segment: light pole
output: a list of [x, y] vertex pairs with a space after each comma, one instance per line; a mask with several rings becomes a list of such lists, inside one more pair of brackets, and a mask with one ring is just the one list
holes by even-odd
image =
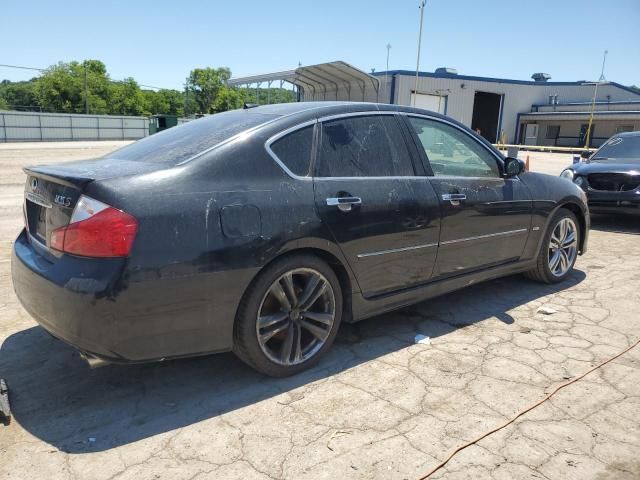
[[583, 148], [587, 149], [589, 148], [590, 138], [596, 101], [597, 97], [597, 93], [598, 85], [606, 81], [604, 73], [606, 59], [608, 52], [606, 49], [604, 52], [602, 66], [601, 70], [601, 74], [597, 82], [595, 82], [594, 93], [592, 100], [591, 110], [589, 120], [588, 126], [586, 134], [585, 147]]
[[85, 114], [89, 114], [89, 101], [88, 97], [87, 78], [87, 65], [85, 60], [84, 67], [84, 86]]
[[422, 34], [423, 22], [424, 10], [427, 0], [421, 0], [420, 8], [420, 21], [417, 54], [416, 70], [415, 83], [414, 94], [412, 104], [412, 106], [416, 106], [415, 105], [418, 89], [419, 66], [420, 60], [421, 40]]
[[[389, 42], [386, 46], [387, 52], [386, 61], [385, 80], [385, 84], [390, 91], [390, 88], [388, 84], [388, 78], [389, 64], [389, 60], [391, 45]], [[392, 103], [394, 99], [390, 99], [390, 103]]]

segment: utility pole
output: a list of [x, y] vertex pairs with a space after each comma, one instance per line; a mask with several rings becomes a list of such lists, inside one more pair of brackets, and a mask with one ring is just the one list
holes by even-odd
[[415, 105], [418, 89], [418, 85], [419, 69], [420, 59], [421, 41], [423, 24], [424, 10], [426, 4], [426, 0], [422, 0], [420, 6], [420, 20], [419, 33], [417, 53], [416, 72], [414, 94], [413, 99], [412, 106], [416, 106]]
[[85, 113], [89, 115], [89, 104], [88, 97], [87, 76], [87, 66], [85, 61], [84, 68], [84, 87], [85, 107]]
[[604, 73], [605, 66], [608, 50], [604, 51], [602, 66], [601, 70], [601, 74], [597, 82], [595, 82], [594, 93], [592, 100], [591, 110], [589, 120], [586, 136], [585, 145], [585, 149], [589, 149], [591, 131], [592, 127], [595, 107], [597, 96], [598, 85], [605, 82], [606, 80]]
[[187, 82], [185, 82], [184, 86], [185, 90], [184, 101], [184, 110], [183, 114], [187, 119], [189, 115], [188, 110], [188, 93], [189, 91]]
[[[391, 45], [389, 42], [386, 46], [387, 52], [386, 61], [385, 80], [385, 85], [390, 89], [388, 82], [389, 61], [389, 60]], [[394, 99], [390, 99], [390, 103], [392, 103]]]

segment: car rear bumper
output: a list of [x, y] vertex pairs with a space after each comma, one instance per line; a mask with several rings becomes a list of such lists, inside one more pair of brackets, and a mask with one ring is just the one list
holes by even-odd
[[[219, 272], [190, 276], [161, 278], [157, 271], [132, 273], [127, 267], [127, 259], [92, 259], [64, 255], [55, 262], [48, 261], [33, 249], [24, 230], [15, 241], [12, 257], [12, 273], [14, 289], [19, 300], [31, 316], [52, 335], [69, 344], [86, 355], [114, 363], [142, 362], [225, 351], [232, 347], [233, 325], [236, 308], [253, 272], [245, 270], [241, 278], [233, 272]], [[220, 297], [216, 299], [212, 292], [220, 293]]]
[[113, 279], [119, 277], [124, 261], [120, 259], [83, 259], [66, 255], [58, 261], [51, 262], [39, 255], [30, 243], [24, 230], [15, 241], [12, 258], [12, 273], [14, 289], [18, 298], [27, 312], [44, 328], [53, 335], [87, 354], [116, 360], [120, 356], [110, 349], [113, 343], [115, 318], [114, 302], [109, 300], [110, 292], [114, 287]]

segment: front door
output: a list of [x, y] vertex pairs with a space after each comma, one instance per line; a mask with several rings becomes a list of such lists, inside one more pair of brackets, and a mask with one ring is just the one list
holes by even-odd
[[520, 259], [530, 231], [532, 202], [527, 188], [518, 178], [506, 179], [501, 176], [501, 164], [491, 150], [461, 128], [439, 120], [409, 116], [408, 122], [425, 152], [428, 163], [434, 176], [429, 177], [440, 203], [442, 220], [435, 276], [451, 276]]
[[364, 297], [368, 297], [426, 282], [431, 277], [436, 257], [440, 223], [439, 201], [426, 176], [417, 176], [400, 121], [393, 115], [363, 115], [334, 118], [320, 123], [321, 132], [314, 179], [315, 201], [317, 210], [343, 252], [356, 277]]

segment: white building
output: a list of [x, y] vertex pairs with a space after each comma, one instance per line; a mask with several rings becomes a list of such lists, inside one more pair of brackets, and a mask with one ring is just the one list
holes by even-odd
[[[433, 72], [419, 72], [416, 91], [416, 71], [398, 70], [369, 74], [341, 61], [303, 67], [289, 71], [232, 79], [230, 85], [242, 86], [271, 87], [274, 82], [288, 82], [296, 85], [299, 101], [340, 100], [367, 101], [416, 106], [448, 115], [480, 133], [491, 142], [564, 146], [583, 146], [596, 83], [586, 81], [564, 82], [551, 82], [548, 74], [533, 74], [533, 81], [513, 80], [462, 75], [449, 68], [440, 68]], [[614, 82], [603, 82], [598, 85], [590, 145], [598, 146], [617, 131], [640, 130], [640, 93]]]

